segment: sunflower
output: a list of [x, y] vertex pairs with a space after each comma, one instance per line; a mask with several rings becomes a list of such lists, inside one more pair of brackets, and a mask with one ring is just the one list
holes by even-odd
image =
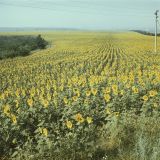
[[17, 100], [15, 100], [16, 105], [15, 105], [17, 109], [19, 106], [19, 101]]
[[113, 91], [117, 91], [118, 90], [118, 86], [116, 85], [112, 85], [112, 89]]
[[145, 101], [144, 102], [148, 101], [148, 97], [149, 96], [145, 95], [141, 98]]
[[12, 114], [10, 116], [13, 123], [16, 124], [17, 122], [16, 116]]
[[94, 96], [97, 94], [97, 89], [96, 88], [92, 88], [91, 91]]
[[105, 89], [105, 93], [110, 93], [111, 90], [110, 87], [106, 87]]
[[149, 96], [152, 97], [156, 96], [157, 95], [157, 91], [153, 90], [149, 91]]
[[158, 108], [158, 104], [157, 103], [153, 103], [153, 107], [156, 108]]
[[137, 89], [134, 85], [132, 88], [133, 93], [135, 94], [139, 93], [138, 87]]
[[9, 115], [10, 110], [10, 106], [7, 104], [6, 104], [3, 109], [3, 112], [7, 115]]
[[72, 100], [76, 102], [78, 99], [78, 97], [77, 96], [73, 96], [72, 99], [74, 99]]
[[33, 106], [33, 102], [32, 98], [29, 98], [27, 101], [28, 104], [31, 108]]
[[86, 95], [88, 98], [91, 94], [91, 91], [89, 90], [86, 91]]
[[75, 115], [75, 120], [78, 122], [83, 123], [84, 121], [84, 119], [80, 113], [79, 113]]
[[107, 107], [106, 112], [109, 116], [111, 114], [111, 110], [108, 108]]
[[87, 117], [86, 119], [88, 123], [89, 124], [93, 122], [93, 121], [92, 117]]
[[105, 101], [108, 102], [110, 101], [111, 97], [109, 94], [105, 94], [104, 97]]
[[44, 128], [42, 129], [43, 135], [47, 137], [48, 136], [48, 132], [47, 128]]
[[72, 122], [67, 120], [66, 123], [67, 128], [71, 129], [73, 126]]
[[41, 102], [42, 104], [46, 109], [49, 105], [49, 104], [48, 100], [44, 99], [43, 98]]
[[64, 97], [63, 100], [66, 105], [68, 102], [68, 101], [67, 97]]

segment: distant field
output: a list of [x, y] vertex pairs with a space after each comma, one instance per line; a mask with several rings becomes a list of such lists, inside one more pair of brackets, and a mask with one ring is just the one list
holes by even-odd
[[[0, 60], [0, 122], [1, 126], [0, 131], [0, 143], [4, 146], [0, 148], [3, 157], [12, 155], [16, 159], [37, 159], [35, 158], [43, 159], [46, 157], [53, 159], [80, 160], [90, 159], [101, 160], [107, 159], [108, 160], [159, 160], [160, 154], [160, 128], [159, 124], [160, 120], [160, 45], [160, 38], [158, 38], [158, 53], [154, 54], [154, 41], [153, 37], [147, 36], [132, 32], [120, 33], [63, 31], [58, 32], [44, 32], [40, 33], [52, 46], [44, 50], [37, 51], [26, 57], [17, 57], [13, 59]], [[40, 32], [14, 32], [6, 35], [36, 35]]]

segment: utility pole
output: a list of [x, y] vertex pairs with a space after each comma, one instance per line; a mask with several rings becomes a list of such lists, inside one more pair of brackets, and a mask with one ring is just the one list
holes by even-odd
[[156, 10], [155, 15], [155, 23], [156, 21], [155, 26], [155, 53], [157, 53], [157, 26], [158, 18], [158, 14], [159, 10]]

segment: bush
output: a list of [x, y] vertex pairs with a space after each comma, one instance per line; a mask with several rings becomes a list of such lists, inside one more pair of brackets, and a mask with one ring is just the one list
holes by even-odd
[[37, 47], [41, 49], [45, 49], [45, 48], [47, 44], [47, 42], [40, 36], [42, 35], [38, 35], [36, 39], [37, 43]]
[[8, 58], [12, 58], [18, 56], [25, 56], [29, 55], [29, 54], [32, 50], [39, 49], [45, 49], [48, 44], [48, 42], [44, 40], [41, 36], [41, 35], [36, 36], [38, 37], [28, 36], [0, 36], [0, 59]]

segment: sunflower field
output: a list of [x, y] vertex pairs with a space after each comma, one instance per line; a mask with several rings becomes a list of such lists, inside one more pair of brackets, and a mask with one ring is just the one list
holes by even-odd
[[[64, 31], [55, 32], [44, 32], [40, 34], [51, 44], [47, 49], [33, 52], [31, 55], [24, 57], [18, 57], [11, 59], [0, 60], [0, 156], [3, 159], [42, 159], [65, 160], [83, 160], [87, 159], [104, 160], [159, 160], [160, 154], [160, 128], [159, 126], [160, 118], [160, 53], [153, 53], [154, 42], [153, 37], [131, 32], [121, 33]], [[7, 33], [11, 35], [17, 34], [22, 35], [37, 35], [38, 33], [29, 33]]]

